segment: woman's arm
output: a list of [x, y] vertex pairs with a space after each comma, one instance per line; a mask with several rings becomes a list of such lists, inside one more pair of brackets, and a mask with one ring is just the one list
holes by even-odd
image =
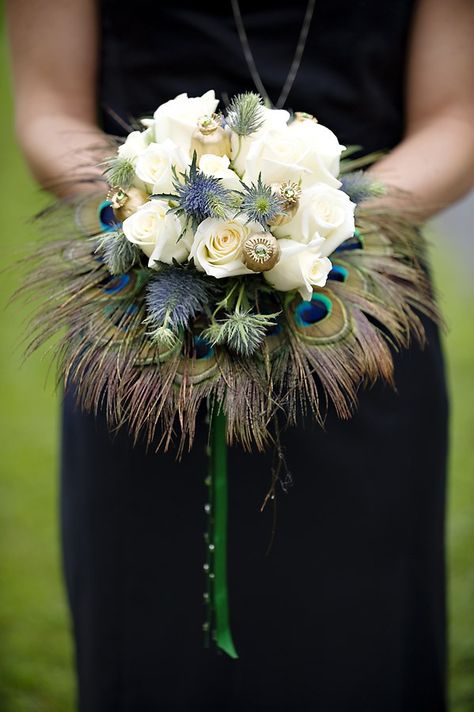
[[403, 209], [413, 210], [418, 218], [425, 219], [465, 195], [474, 184], [474, 0], [419, 0], [412, 32], [408, 60], [406, 96], [406, 133], [400, 144], [389, 154], [372, 168], [372, 172], [389, 184], [409, 193], [399, 199], [399, 206]]
[[16, 110], [16, 131], [21, 146], [33, 174], [43, 187], [54, 190], [58, 195], [65, 195], [81, 188], [80, 176], [100, 174], [92, 168], [100, 158], [100, 149], [90, 150], [100, 146], [106, 152], [106, 139], [96, 124], [97, 21], [95, 0], [7, 0], [7, 15]]

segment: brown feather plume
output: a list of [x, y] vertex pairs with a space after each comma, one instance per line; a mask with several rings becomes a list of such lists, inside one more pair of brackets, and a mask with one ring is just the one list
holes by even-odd
[[[27, 355], [59, 332], [63, 334], [55, 348], [59, 376], [64, 385], [74, 384], [81, 406], [93, 412], [104, 408], [111, 428], [126, 424], [135, 439], [141, 434], [156, 447], [176, 447], [178, 454], [192, 445], [199, 411], [203, 402], [223, 409], [227, 416], [229, 442], [240, 442], [245, 449], [265, 449], [272, 440], [271, 428], [274, 417], [283, 414], [289, 424], [295, 423], [299, 413], [310, 413], [322, 424], [330, 402], [340, 417], [348, 419], [356, 407], [358, 387], [381, 378], [393, 382], [392, 348], [407, 347], [412, 337], [423, 343], [424, 335], [420, 313], [440, 323], [440, 315], [434, 299], [426, 265], [426, 249], [421, 231], [404, 217], [382, 209], [358, 208], [356, 242], [347, 241], [330, 257], [341, 279], [329, 279], [325, 287], [316, 289], [310, 307], [294, 294], [281, 294], [281, 312], [276, 330], [268, 333], [259, 352], [253, 357], [236, 356], [224, 346], [209, 347], [203, 357], [194, 346], [207, 321], [204, 313], [168, 349], [155, 343], [148, 332], [145, 287], [153, 272], [143, 264], [135, 265], [127, 274], [111, 277], [98, 250], [101, 229], [94, 217], [98, 202], [104, 197], [95, 192], [76, 200], [63, 201], [56, 209], [44, 212], [39, 220], [48, 228], [50, 239], [38, 246], [34, 255], [28, 257], [28, 274], [18, 294], [29, 300], [39, 300], [27, 339]], [[308, 307], [316, 315], [314, 323], [302, 320]]]

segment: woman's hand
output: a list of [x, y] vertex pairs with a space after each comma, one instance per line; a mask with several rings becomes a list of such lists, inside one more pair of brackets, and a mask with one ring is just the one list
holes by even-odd
[[385, 158], [373, 166], [371, 172], [388, 185], [400, 190], [400, 194], [384, 200], [422, 220], [427, 218], [466, 194], [474, 186], [474, 0], [419, 0], [412, 30], [408, 57], [406, 95], [406, 131], [403, 141]]
[[101, 179], [100, 171], [95, 167], [98, 161], [111, 152], [107, 138], [97, 126], [96, 115], [97, 33], [96, 2], [92, 0], [7, 0], [7, 18], [11, 51], [16, 114], [16, 131], [21, 146], [33, 174], [42, 186], [62, 196], [84, 189], [90, 190], [90, 183], [80, 181], [88, 178]]

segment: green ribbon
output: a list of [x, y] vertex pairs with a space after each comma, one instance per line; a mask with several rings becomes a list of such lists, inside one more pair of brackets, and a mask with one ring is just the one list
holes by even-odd
[[221, 410], [217, 410], [212, 413], [210, 427], [210, 463], [212, 528], [213, 560], [213, 570], [214, 576], [212, 580], [211, 592], [215, 623], [215, 638], [217, 646], [232, 658], [237, 659], [238, 655], [235, 649], [230, 628], [227, 580], [227, 506], [228, 508], [226, 417]]

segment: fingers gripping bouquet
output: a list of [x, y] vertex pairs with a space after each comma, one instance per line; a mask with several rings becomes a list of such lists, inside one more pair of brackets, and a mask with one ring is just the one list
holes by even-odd
[[[333, 133], [308, 114], [266, 108], [257, 94], [236, 95], [221, 114], [213, 90], [193, 99], [184, 94], [158, 107], [152, 119], [142, 120], [143, 131], [132, 131], [103, 165], [108, 193], [91, 181], [90, 192], [52, 206], [39, 216], [49, 236], [28, 260], [31, 270], [25, 288], [46, 296], [32, 322], [31, 351], [64, 326], [64, 334], [56, 349], [63, 382], [74, 384], [81, 404], [92, 411], [104, 407], [112, 426], [127, 423], [132, 433], [165, 448], [178, 436], [178, 453], [192, 444], [199, 405], [206, 401], [211, 413], [211, 469], [208, 513], [207, 620], [203, 627], [208, 634], [215, 625], [217, 646], [236, 657], [228, 622], [225, 563], [226, 537], [225, 443], [238, 441], [247, 449], [264, 449], [278, 434], [277, 418], [293, 425], [299, 412], [310, 413], [321, 423], [330, 402], [344, 419], [354, 411], [358, 386], [381, 377], [391, 382], [393, 365], [389, 345], [406, 346], [412, 335], [424, 340], [419, 312], [438, 317], [424, 269], [424, 242], [417, 226], [376, 199], [385, 189], [360, 169], [372, 159], [352, 159]], [[269, 494], [273, 500], [278, 463]]]

